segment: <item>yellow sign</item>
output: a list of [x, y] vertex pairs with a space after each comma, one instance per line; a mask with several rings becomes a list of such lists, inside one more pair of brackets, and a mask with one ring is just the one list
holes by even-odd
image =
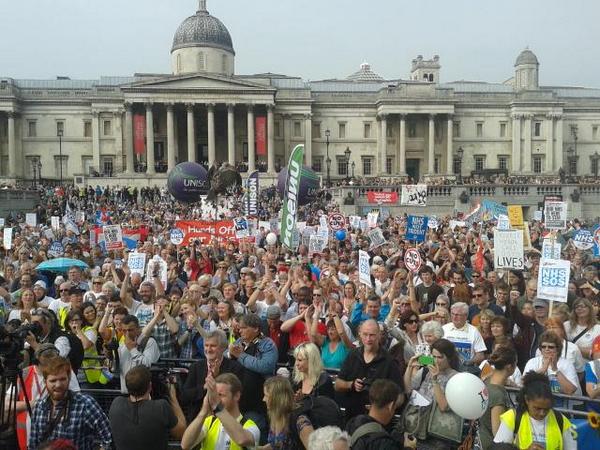
[[507, 212], [510, 224], [512, 228], [517, 229], [522, 229], [524, 225], [522, 206], [520, 205], [508, 205], [507, 208]]

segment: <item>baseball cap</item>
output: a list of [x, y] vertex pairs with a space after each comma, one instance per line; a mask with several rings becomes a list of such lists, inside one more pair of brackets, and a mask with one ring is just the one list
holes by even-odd
[[267, 313], [266, 315], [268, 319], [277, 319], [281, 317], [281, 308], [277, 305], [270, 305], [267, 309]]
[[44, 289], [44, 290], [48, 288], [47, 287], [46, 282], [42, 280], [39, 280], [35, 282], [34, 287], [37, 286], [38, 286]]
[[537, 307], [541, 307], [548, 308], [549, 306], [548, 301], [543, 299], [537, 298], [536, 298], [533, 303], [534, 308]]

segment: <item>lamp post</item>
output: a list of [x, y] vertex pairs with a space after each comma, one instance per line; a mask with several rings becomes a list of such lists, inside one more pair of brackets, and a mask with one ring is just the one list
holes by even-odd
[[63, 183], [63, 168], [62, 147], [62, 141], [63, 131], [64, 130], [61, 129], [57, 130], [57, 135], [59, 138], [59, 162], [60, 170], [59, 168], [60, 178], [60, 184], [62, 187]]
[[346, 163], [346, 179], [350, 178], [349, 177], [350, 158], [351, 154], [351, 151], [348, 146], [346, 150], [345, 150], [344, 154], [346, 158], [345, 165]]
[[598, 163], [600, 159], [600, 155], [596, 150], [592, 156], [591, 155], [592, 163], [592, 169], [594, 177], [597, 178], [598, 174]]
[[327, 174], [327, 187], [331, 187], [330, 171], [331, 161], [330, 157], [329, 156], [329, 145], [330, 131], [328, 128], [325, 132], [326, 142], [326, 154]]
[[464, 153], [463, 147], [459, 147], [456, 152], [456, 156], [458, 163], [457, 174], [459, 183], [462, 183], [462, 161]]

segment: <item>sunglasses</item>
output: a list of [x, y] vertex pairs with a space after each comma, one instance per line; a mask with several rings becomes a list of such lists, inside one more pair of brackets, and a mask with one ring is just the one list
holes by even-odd
[[406, 322], [408, 324], [415, 324], [419, 323], [419, 320], [417, 319], [411, 319]]

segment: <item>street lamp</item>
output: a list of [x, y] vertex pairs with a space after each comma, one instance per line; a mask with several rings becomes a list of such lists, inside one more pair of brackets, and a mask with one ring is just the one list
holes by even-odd
[[350, 161], [351, 151], [348, 146], [347, 148], [344, 153], [344, 154], [346, 158], [345, 165], [346, 163], [346, 179], [350, 178], [349, 177], [349, 171]]
[[457, 172], [458, 178], [458, 182], [462, 184], [462, 161], [464, 153], [463, 147], [459, 147], [456, 152], [456, 156], [458, 163]]
[[64, 130], [61, 129], [57, 130], [57, 135], [59, 138], [59, 156], [60, 176], [60, 184], [62, 187], [63, 183], [63, 168], [62, 147], [62, 143], [63, 131]]
[[331, 132], [328, 128], [325, 132], [326, 142], [326, 154], [327, 174], [327, 187], [331, 187], [330, 171], [331, 161], [330, 157], [329, 156], [329, 140]]

